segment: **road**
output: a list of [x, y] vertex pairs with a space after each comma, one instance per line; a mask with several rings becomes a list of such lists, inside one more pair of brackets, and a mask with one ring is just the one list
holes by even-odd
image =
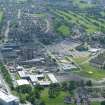
[[21, 15], [21, 9], [18, 9], [18, 13], [17, 16], [19, 24], [20, 26], [21, 24], [21, 19], [20, 21]]
[[18, 9], [18, 15], [17, 16], [19, 20], [21, 16], [21, 11], [22, 10]]
[[47, 18], [46, 20], [46, 26], [47, 28], [45, 32], [46, 34], [50, 29], [50, 22]]
[[7, 25], [4, 35], [5, 37], [4, 42], [8, 42], [8, 34], [10, 29], [9, 28], [10, 24], [10, 20], [7, 21]]

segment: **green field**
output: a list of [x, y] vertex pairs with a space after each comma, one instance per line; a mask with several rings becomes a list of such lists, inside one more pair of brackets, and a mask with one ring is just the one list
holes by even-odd
[[[48, 98], [48, 89], [45, 89], [42, 93], [41, 97], [42, 99], [46, 104], [47, 105], [68, 105], [64, 103], [64, 97], [70, 94], [68, 92], [64, 92], [62, 91], [58, 97], [54, 98]], [[74, 104], [69, 104], [72, 105]]]
[[81, 2], [81, 0], [73, 0], [73, 4], [78, 6], [78, 7], [82, 9], [95, 7], [95, 4], [91, 4], [87, 2]]
[[79, 27], [83, 27], [87, 33], [91, 33], [100, 31], [100, 27], [104, 29], [105, 27], [105, 20], [100, 18], [98, 20], [94, 17], [92, 16], [88, 16], [84, 14], [74, 13], [76, 12], [68, 11], [57, 10], [52, 12], [59, 17], [64, 19], [64, 21], [70, 24], [75, 24]]
[[[76, 105], [74, 104], [65, 104], [64, 101], [64, 97], [70, 95], [68, 94], [70, 93], [61, 91], [60, 95], [58, 97], [54, 98], [48, 98], [48, 89], [44, 89], [46, 90], [42, 91], [41, 98], [45, 103], [47, 105]], [[92, 104], [90, 105], [100, 105], [100, 103], [96, 102], [92, 102]]]
[[98, 102], [92, 102], [92, 105], [102, 105]]
[[82, 70], [83, 71], [78, 72], [78, 74], [84, 76], [84, 77], [88, 77], [93, 79], [98, 80], [105, 78], [105, 71], [103, 70], [96, 69], [96, 68], [92, 66], [88, 63], [84, 63], [86, 64], [80, 65], [80, 66]]
[[69, 27], [65, 26], [66, 25], [62, 25], [56, 30], [60, 33], [62, 34], [60, 35], [66, 36], [70, 35], [70, 31]]
[[85, 62], [85, 61], [89, 59], [89, 56], [84, 56], [86, 57], [74, 57], [73, 59], [76, 63], [81, 64]]

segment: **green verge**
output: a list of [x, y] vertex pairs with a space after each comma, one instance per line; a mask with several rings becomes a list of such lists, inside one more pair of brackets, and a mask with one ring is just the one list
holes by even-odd
[[79, 66], [82, 68], [82, 71], [78, 72], [78, 74], [83, 76], [86, 77], [91, 78], [96, 80], [100, 80], [104, 78], [105, 78], [105, 70], [101, 70], [97, 69], [89, 64], [90, 63], [86, 63], [82, 65]]
[[92, 102], [92, 105], [102, 105], [98, 102]]
[[0, 24], [2, 22], [3, 18], [3, 11], [0, 11]]
[[[49, 98], [48, 93], [48, 89], [44, 89], [46, 90], [42, 91], [41, 97], [42, 99], [46, 104], [47, 105], [68, 105], [64, 103], [64, 97], [70, 95], [68, 94], [70, 93], [61, 91], [60, 95], [58, 97], [54, 98]], [[73, 105], [75, 104], [70, 104]]]
[[11, 89], [13, 89], [13, 86], [12, 79], [8, 71], [3, 64], [0, 64], [0, 72], [3, 76], [3, 77], [8, 84]]

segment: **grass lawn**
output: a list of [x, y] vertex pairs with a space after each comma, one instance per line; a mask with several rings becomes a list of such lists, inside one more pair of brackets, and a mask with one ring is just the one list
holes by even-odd
[[16, 78], [15, 76], [16, 80], [17, 80], [21, 79], [20, 78], [18, 74], [16, 74]]
[[101, 15], [104, 16], [105, 16], [105, 11], [100, 12]]
[[68, 12], [60, 11], [60, 10], [55, 13], [57, 14], [61, 17], [63, 17], [65, 21], [72, 23], [74, 23], [81, 26], [85, 27], [85, 30], [88, 32], [94, 32], [98, 30], [97, 26], [93, 24], [84, 18], [84, 17], [74, 13], [70, 11]]
[[[58, 97], [54, 98], [48, 98], [48, 89], [44, 89], [46, 90], [42, 91], [41, 98], [45, 103], [47, 105], [76, 105], [74, 104], [65, 104], [64, 101], [64, 97], [70, 95], [68, 94], [70, 93], [61, 91], [60, 95]], [[96, 102], [92, 102], [92, 104], [90, 105], [100, 105], [100, 103]]]
[[80, 65], [82, 69], [83, 70], [79, 72], [79, 74], [84, 76], [87, 77], [92, 78], [97, 80], [101, 80], [99, 79], [105, 78], [105, 71], [103, 70], [99, 70], [94, 67], [93, 67], [88, 63], [84, 63], [86, 64]]
[[64, 25], [62, 25], [56, 30], [64, 36], [68, 36], [70, 33], [69, 27]]
[[[69, 93], [67, 92], [61, 92], [59, 96], [55, 98], [49, 98], [48, 95], [48, 89], [44, 89], [46, 90], [42, 91], [42, 95], [41, 96], [42, 100], [47, 104], [45, 105], [68, 105], [64, 103], [64, 97], [69, 95]], [[72, 105], [74, 104], [69, 104]]]
[[[68, 23], [73, 23], [84, 28], [87, 33], [91, 33], [99, 31], [99, 26], [103, 26], [101, 27], [105, 28], [105, 20], [101, 20], [103, 19], [99, 18], [98, 21], [95, 17], [91, 17], [84, 14], [74, 13], [76, 12], [68, 11], [57, 10], [52, 12], [59, 17], [63, 18], [65, 22], [66, 21]], [[59, 30], [62, 30], [62, 26], [61, 29]], [[64, 27], [63, 31], [65, 29]]]
[[102, 105], [98, 102], [92, 102], [92, 105]]
[[80, 64], [85, 62], [85, 61], [89, 59], [89, 56], [84, 56], [86, 57], [74, 57], [73, 59], [76, 63]]

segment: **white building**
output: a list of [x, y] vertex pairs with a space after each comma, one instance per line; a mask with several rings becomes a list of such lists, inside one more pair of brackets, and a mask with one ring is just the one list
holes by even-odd
[[72, 64], [68, 64], [64, 63], [66, 64], [62, 64], [62, 67], [64, 71], [72, 70], [78, 68], [74, 65]]
[[29, 77], [25, 72], [26, 71], [18, 71], [18, 73], [20, 77], [20, 78], [25, 79]]
[[55, 78], [54, 74], [50, 73], [47, 74], [52, 83], [58, 83], [57, 79]]
[[101, 49], [94, 48], [90, 48], [89, 51], [89, 52], [94, 53], [96, 53], [100, 51]]
[[23, 66], [19, 66], [19, 64], [16, 68], [17, 71], [21, 71], [25, 68]]
[[38, 77], [37, 79], [36, 75], [29, 75], [30, 80], [33, 85], [35, 85], [38, 81]]
[[51, 83], [51, 81], [38, 81], [38, 84], [42, 86], [49, 86]]
[[6, 93], [5, 92], [0, 90], [0, 105], [19, 105], [19, 99], [16, 97], [12, 95], [10, 95]]
[[16, 81], [18, 86], [25, 85], [29, 85], [30, 84], [28, 80], [22, 79]]

